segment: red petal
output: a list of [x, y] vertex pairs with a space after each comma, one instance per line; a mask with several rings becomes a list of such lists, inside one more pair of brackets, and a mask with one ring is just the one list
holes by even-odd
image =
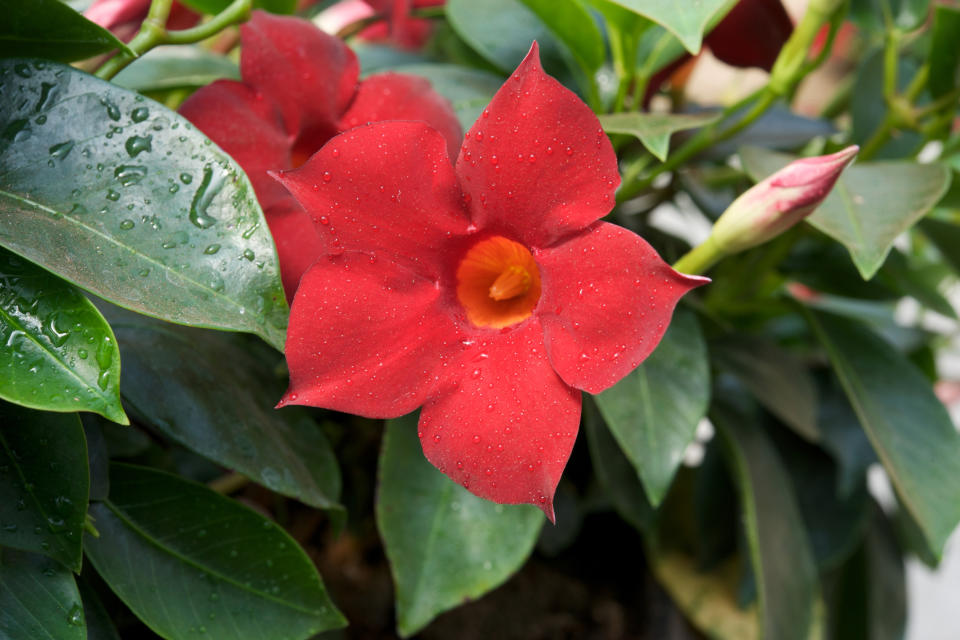
[[106, 29], [111, 30], [119, 25], [130, 22], [140, 22], [145, 18], [151, 4], [150, 0], [95, 0], [84, 13], [84, 17]]
[[759, 67], [769, 71], [772, 67], [782, 47], [792, 33], [793, 25], [780, 0], [740, 0], [705, 39], [705, 44], [710, 47], [715, 56], [727, 64], [740, 67]]
[[288, 134], [309, 138], [309, 144], [316, 149], [337, 132], [336, 122], [347, 107], [356, 89], [359, 67], [356, 56], [342, 41], [321, 31], [309, 22], [302, 19], [276, 16], [258, 10], [253, 12], [252, 19], [241, 27], [242, 40], [241, 73], [244, 81], [269, 95], [281, 107]]
[[362, 250], [390, 260], [402, 262], [433, 278], [450, 277], [455, 270], [440, 253], [449, 250], [452, 237], [466, 233], [469, 225], [462, 203], [462, 197], [446, 152], [446, 142], [438, 132], [423, 123], [391, 121], [358, 127], [333, 138], [301, 168], [275, 176], [306, 209], [325, 238], [332, 253], [343, 250]]
[[285, 351], [291, 379], [290, 388], [278, 406], [301, 404], [337, 410], [373, 418], [399, 417], [419, 407], [436, 383], [435, 371], [444, 358], [463, 349], [451, 317], [438, 309], [441, 292], [432, 281], [420, 277], [407, 269], [382, 259], [373, 260], [366, 254], [349, 252], [338, 256], [319, 259], [303, 276], [292, 306]]
[[539, 312], [552, 365], [568, 385], [596, 394], [616, 383], [642, 362], [655, 348], [666, 329], [677, 301], [686, 292], [709, 281], [705, 278], [680, 274], [668, 266], [648, 243], [633, 232], [608, 223], [599, 223], [587, 231], [541, 253], [536, 258], [541, 268], [542, 294]]
[[529, 503], [538, 506], [553, 521], [553, 495], [574, 444], [579, 424], [581, 394], [561, 381], [545, 356], [542, 328], [535, 319], [516, 329], [479, 338], [449, 369], [448, 377], [433, 394], [421, 411], [419, 430], [425, 455], [437, 468], [478, 496], [500, 503]]
[[292, 301], [301, 277], [316, 261], [327, 254], [325, 244], [308, 215], [294, 199], [286, 195], [289, 202], [286, 206], [279, 205], [265, 211], [267, 221], [276, 244], [281, 270], [283, 285], [288, 301]]
[[467, 134], [456, 166], [463, 187], [472, 197], [472, 220], [480, 227], [494, 229], [521, 240], [530, 246], [544, 246], [564, 235], [587, 226], [610, 211], [614, 203], [614, 191], [620, 180], [614, 151], [594, 113], [573, 93], [543, 72], [536, 43], [516, 71], [493, 98], [488, 108]]
[[417, 76], [395, 73], [382, 73], [369, 76], [360, 85], [350, 107], [339, 122], [339, 129], [345, 130], [367, 123], [388, 120], [418, 120], [426, 122], [441, 133], [447, 141], [449, 157], [452, 159], [456, 157], [463, 139], [461, 127], [450, 102], [432, 89], [428, 80]]
[[244, 84], [228, 80], [220, 80], [198, 90], [180, 107], [179, 112], [238, 162], [250, 178], [262, 207], [266, 208], [280, 202], [289, 200], [289, 194], [267, 174], [268, 170], [282, 169], [290, 166], [290, 139], [284, 131], [280, 114], [271, 100], [259, 97], [254, 90]]

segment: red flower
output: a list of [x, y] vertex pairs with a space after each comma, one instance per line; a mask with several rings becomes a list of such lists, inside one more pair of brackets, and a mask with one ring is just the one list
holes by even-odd
[[279, 404], [307, 404], [378, 418], [398, 417], [422, 406], [418, 428], [426, 457], [439, 469], [477, 495], [502, 503], [533, 503], [553, 519], [552, 497], [578, 432], [582, 389], [594, 394], [611, 386], [642, 362], [662, 337], [679, 296], [707, 279], [685, 276], [672, 270], [643, 239], [626, 229], [597, 220], [610, 211], [619, 179], [615, 154], [595, 115], [576, 96], [542, 71], [536, 45], [466, 136], [454, 169], [449, 163], [445, 140], [427, 125], [410, 122], [375, 123], [336, 136], [300, 169], [275, 175], [304, 206], [323, 233], [332, 255], [317, 261], [304, 276], [293, 303], [286, 348], [292, 384]]
[[325, 10], [320, 14], [318, 23], [328, 32], [337, 33], [342, 29], [360, 20], [376, 17], [381, 18], [376, 20], [357, 34], [361, 39], [372, 42], [387, 41], [403, 49], [417, 50], [423, 47], [430, 35], [432, 28], [430, 20], [410, 17], [411, 9], [439, 6], [444, 4], [446, 0], [341, 0]]
[[[95, 0], [84, 13], [85, 17], [112, 32], [122, 41], [127, 42], [136, 34], [147, 15], [151, 2], [150, 0]], [[175, 1], [171, 5], [166, 27], [171, 30], [183, 30], [194, 26], [199, 22], [201, 15]]]
[[251, 180], [275, 240], [279, 252], [284, 288], [291, 299], [302, 274], [326, 249], [303, 208], [266, 172], [299, 166], [333, 136], [345, 130], [368, 122], [392, 119], [427, 121], [444, 135], [451, 153], [455, 152], [462, 137], [460, 126], [448, 101], [433, 90], [424, 78], [394, 73], [373, 74], [360, 83], [357, 57], [342, 41], [319, 30], [307, 21], [255, 11], [250, 21], [241, 27], [241, 82], [223, 79], [197, 91], [179, 111], [242, 165]]

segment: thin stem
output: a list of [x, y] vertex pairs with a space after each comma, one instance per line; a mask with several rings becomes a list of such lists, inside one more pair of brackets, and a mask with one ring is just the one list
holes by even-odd
[[235, 0], [221, 12], [208, 21], [193, 28], [179, 31], [167, 31], [165, 26], [173, 0], [153, 0], [148, 15], [137, 34], [128, 45], [133, 54], [121, 52], [105, 62], [93, 75], [108, 81], [138, 57], [156, 46], [164, 44], [186, 44], [201, 41], [218, 33], [228, 26], [244, 21], [249, 18], [252, 0]]
[[701, 244], [691, 250], [673, 264], [673, 268], [677, 271], [685, 274], [694, 275], [698, 275], [704, 273], [726, 255], [716, 246], [712, 235]]
[[[778, 97], [765, 89], [761, 89], [750, 96], [725, 110], [721, 121], [703, 128], [674, 153], [669, 156], [667, 160], [650, 171], [643, 179], [631, 183], [627, 183], [617, 192], [617, 202], [623, 202], [632, 198], [651, 186], [659, 174], [673, 170], [708, 147], [730, 138], [751, 124], [764, 113]], [[718, 126], [750, 102], [754, 102], [749, 111], [741, 118], [727, 128], [720, 131]]]
[[249, 478], [239, 473], [232, 472], [214, 479], [206, 485], [212, 490], [223, 495], [229, 495], [251, 483]]

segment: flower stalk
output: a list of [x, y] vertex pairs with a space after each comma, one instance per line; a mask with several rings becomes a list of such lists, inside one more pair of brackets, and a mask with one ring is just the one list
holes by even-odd
[[142, 24], [140, 30], [128, 45], [133, 54], [121, 52], [105, 62], [94, 74], [101, 79], [110, 80], [138, 57], [156, 46], [167, 44], [187, 44], [201, 41], [218, 33], [227, 27], [245, 21], [249, 18], [252, 6], [252, 0], [235, 0], [221, 12], [208, 21], [193, 28], [175, 31], [167, 31], [166, 24], [171, 8], [172, 0], [153, 0], [146, 18]]

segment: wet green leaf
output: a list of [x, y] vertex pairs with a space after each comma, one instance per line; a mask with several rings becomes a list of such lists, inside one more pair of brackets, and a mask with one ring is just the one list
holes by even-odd
[[720, 113], [686, 114], [644, 113], [621, 113], [600, 115], [600, 122], [606, 132], [628, 134], [637, 137], [652, 154], [662, 161], [667, 157], [670, 137], [674, 132], [702, 127], [715, 121], [719, 118]]
[[285, 386], [272, 369], [281, 357], [265, 348], [260, 354], [241, 344], [237, 336], [171, 325], [113, 308], [105, 310], [114, 325], [123, 358], [122, 393], [131, 410], [145, 423], [221, 465], [234, 469], [275, 491], [320, 508], [337, 508], [341, 485], [339, 467], [332, 450], [321, 429], [305, 411], [296, 407], [274, 410]]
[[594, 397], [613, 435], [638, 473], [651, 503], [655, 506], [661, 502], [682, 460], [683, 452], [694, 437], [697, 425], [706, 412], [710, 394], [710, 379], [706, 345], [696, 317], [692, 313], [678, 309], [665, 335], [653, 353], [635, 370], [613, 387]]
[[82, 428], [77, 415], [35, 411], [0, 401], [0, 547], [10, 547], [47, 555], [71, 570], [79, 571], [81, 566], [81, 538], [87, 505], [89, 489], [87, 450]]
[[88, 557], [108, 585], [141, 620], [163, 637], [177, 640], [202, 635], [239, 640], [307, 639], [317, 632], [344, 626], [346, 622], [329, 598], [314, 565], [297, 543], [280, 527], [251, 510], [204, 487], [163, 472], [130, 465], [111, 465], [111, 497], [90, 507], [100, 537], [85, 536], [84, 544]]
[[107, 30], [92, 22], [73, 9], [58, 0], [0, 0], [0, 12], [3, 16], [0, 26], [0, 57], [25, 56], [36, 56], [64, 62], [79, 60], [116, 49], [122, 49], [132, 54], [128, 47]]
[[109, 615], [96, 592], [87, 583], [84, 577], [79, 577], [77, 584], [82, 600], [87, 632], [87, 640], [121, 640], [119, 635]]
[[834, 369], [860, 421], [899, 495], [916, 520], [938, 558], [947, 538], [960, 520], [960, 437], [955, 429], [945, 408], [935, 396], [928, 380], [903, 356], [863, 325], [847, 319], [817, 312], [809, 312], [808, 317], [812, 327], [827, 351]]
[[[924, 165], [909, 161], [854, 164], [846, 169], [827, 198], [807, 219], [810, 224], [844, 245], [850, 252], [854, 262], [864, 279], [870, 279], [882, 265], [896, 238], [929, 212], [947, 191], [951, 178], [949, 170], [942, 166], [930, 164]], [[744, 166], [754, 179], [759, 181], [792, 161], [796, 157], [755, 148], [748, 148], [740, 151]]]
[[282, 350], [288, 311], [279, 276], [279, 267], [273, 242], [249, 181], [237, 164], [179, 115], [139, 95], [57, 63], [13, 59], [0, 62], [0, 80], [5, 98], [0, 104], [0, 244], [117, 305], [178, 323], [255, 333]]
[[43, 556], [6, 549], [0, 549], [0, 637], [4, 640], [87, 640], [83, 608], [76, 584], [70, 571], [58, 565], [52, 560]]
[[28, 407], [53, 411], [93, 411], [122, 424], [129, 424], [120, 402], [119, 390], [120, 358], [115, 339], [109, 325], [85, 296], [76, 288], [23, 259], [0, 248], [0, 345], [0, 368], [6, 372], [0, 379], [0, 398]]
[[406, 638], [425, 626], [440, 613], [463, 603], [465, 599], [477, 598], [501, 584], [527, 560], [544, 520], [541, 510], [529, 505], [499, 505], [475, 496], [445, 476], [425, 459], [417, 434], [417, 413], [387, 422], [379, 463], [379, 491], [376, 507], [376, 517], [396, 586], [398, 633]]

